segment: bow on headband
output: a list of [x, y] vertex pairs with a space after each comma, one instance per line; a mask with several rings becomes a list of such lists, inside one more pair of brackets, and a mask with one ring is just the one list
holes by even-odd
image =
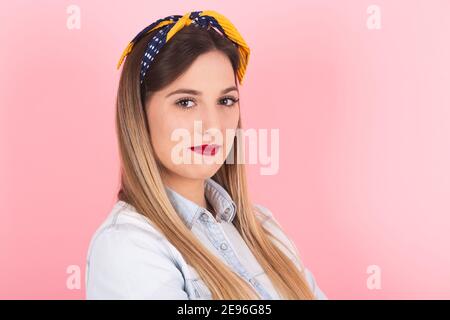
[[237, 73], [240, 84], [242, 83], [249, 57], [250, 50], [245, 41], [230, 21], [222, 15], [212, 10], [196, 11], [186, 13], [184, 16], [178, 15], [172, 15], [154, 22], [138, 33], [128, 45], [124, 51], [117, 65], [117, 69], [119, 69], [124, 59], [131, 51], [133, 47], [142, 37], [156, 29], [161, 28], [153, 37], [148, 44], [141, 62], [140, 79], [141, 84], [150, 65], [161, 48], [167, 42], [180, 30], [184, 27], [192, 23], [202, 27], [213, 27], [217, 29], [225, 36], [237, 45], [240, 59], [240, 64]]

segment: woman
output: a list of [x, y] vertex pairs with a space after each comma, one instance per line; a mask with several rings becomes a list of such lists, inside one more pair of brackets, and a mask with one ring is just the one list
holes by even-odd
[[[92, 237], [87, 258], [86, 283], [87, 299], [327, 299], [317, 285], [311, 272], [302, 265], [298, 252], [268, 209], [249, 200], [244, 165], [236, 160], [241, 141], [236, 133], [241, 127], [238, 81], [242, 83], [249, 55], [249, 48], [233, 25], [225, 17], [214, 11], [195, 11], [182, 16], [176, 15], [157, 20], [138, 34], [130, 43], [120, 61], [126, 56], [118, 88], [116, 122], [121, 162], [121, 185], [117, 202], [110, 214]], [[181, 142], [173, 137], [184, 137]], [[224, 138], [213, 140], [214, 135]]]

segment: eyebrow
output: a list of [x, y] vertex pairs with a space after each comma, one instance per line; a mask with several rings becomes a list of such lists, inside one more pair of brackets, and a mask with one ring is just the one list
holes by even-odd
[[[201, 92], [193, 89], [189, 89], [181, 88], [182, 89], [178, 89], [166, 95], [166, 98], [172, 95], [181, 93], [195, 95], [200, 95], [203, 93]], [[235, 91], [234, 90], [238, 91], [237, 87], [236, 86], [232, 86], [222, 90], [221, 94], [225, 94], [231, 91]]]

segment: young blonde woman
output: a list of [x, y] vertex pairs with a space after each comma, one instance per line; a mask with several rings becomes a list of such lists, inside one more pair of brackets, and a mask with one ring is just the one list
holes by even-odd
[[[303, 266], [296, 247], [283, 231], [270, 211], [264, 206], [252, 203], [249, 198], [244, 164], [236, 160], [241, 142], [237, 133], [222, 142], [211, 143], [213, 134], [230, 137], [229, 132], [236, 133], [241, 127], [238, 81], [241, 85], [250, 50], [232, 23], [216, 11], [193, 11], [182, 16], [174, 15], [158, 20], [143, 30], [130, 42], [119, 63], [125, 58], [117, 95], [116, 125], [121, 161], [121, 184], [117, 200], [111, 212], [92, 237], [87, 257], [86, 286], [87, 299], [326, 299], [309, 270]], [[185, 132], [184, 144], [173, 137]], [[182, 161], [178, 161], [175, 150], [183, 150]], [[200, 162], [191, 161], [196, 155]]]

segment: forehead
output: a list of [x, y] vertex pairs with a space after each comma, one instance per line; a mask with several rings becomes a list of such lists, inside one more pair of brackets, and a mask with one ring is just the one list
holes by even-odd
[[213, 51], [203, 54], [198, 57], [194, 61], [184, 73], [164, 89], [163, 91], [167, 92], [181, 87], [186, 88], [190, 88], [201, 91], [214, 90], [220, 91], [228, 87], [236, 84], [234, 71], [230, 59], [223, 53], [219, 51]]

